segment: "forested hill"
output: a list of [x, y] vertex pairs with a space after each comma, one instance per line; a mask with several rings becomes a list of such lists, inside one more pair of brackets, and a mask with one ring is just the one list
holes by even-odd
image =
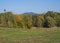
[[16, 15], [11, 12], [0, 13], [0, 27], [14, 27], [25, 28], [38, 27], [60, 27], [60, 13], [58, 12], [48, 11], [47, 13], [43, 14], [33, 14], [31, 15], [30, 13], [24, 14], [19, 14], [21, 15], [16, 14]]

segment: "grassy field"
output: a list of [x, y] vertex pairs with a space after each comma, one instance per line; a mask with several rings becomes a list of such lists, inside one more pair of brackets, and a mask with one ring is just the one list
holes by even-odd
[[38, 29], [34, 28], [30, 29], [31, 30], [27, 29], [15, 28], [1, 28], [0, 26], [0, 43], [60, 43], [60, 28], [36, 28]]

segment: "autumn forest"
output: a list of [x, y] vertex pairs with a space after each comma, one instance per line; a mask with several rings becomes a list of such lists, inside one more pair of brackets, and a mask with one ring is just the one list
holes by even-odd
[[24, 14], [13, 14], [12, 12], [8, 12], [0, 13], [0, 27], [7, 27], [12, 28], [10, 27], [21, 28], [29, 28], [30, 29], [32, 27], [43, 27], [44, 29], [44, 27], [48, 28], [53, 27], [60, 27], [60, 13], [58, 12], [48, 11], [48, 12], [40, 14], [32, 14], [28, 13]]

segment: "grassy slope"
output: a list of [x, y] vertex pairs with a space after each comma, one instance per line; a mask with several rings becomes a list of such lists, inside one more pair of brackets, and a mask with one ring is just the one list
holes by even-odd
[[52, 28], [48, 29], [47, 27], [47, 29], [45, 28], [41, 29], [43, 28], [39, 29], [32, 29], [28, 30], [17, 28], [0, 28], [0, 43], [60, 43], [60, 28]]

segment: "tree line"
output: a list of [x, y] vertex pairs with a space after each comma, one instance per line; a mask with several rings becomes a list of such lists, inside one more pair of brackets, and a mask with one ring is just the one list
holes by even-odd
[[47, 27], [47, 28], [54, 27], [60, 27], [60, 13], [59, 12], [47, 11], [49, 12], [42, 14], [44, 13], [40, 14], [36, 14], [30, 15], [29, 13], [27, 14], [23, 14], [17, 15], [19, 14], [14, 14], [11, 12], [0, 13], [0, 27], [14, 27], [25, 28], [29, 28], [30, 29], [32, 27], [44, 27], [42, 28]]

